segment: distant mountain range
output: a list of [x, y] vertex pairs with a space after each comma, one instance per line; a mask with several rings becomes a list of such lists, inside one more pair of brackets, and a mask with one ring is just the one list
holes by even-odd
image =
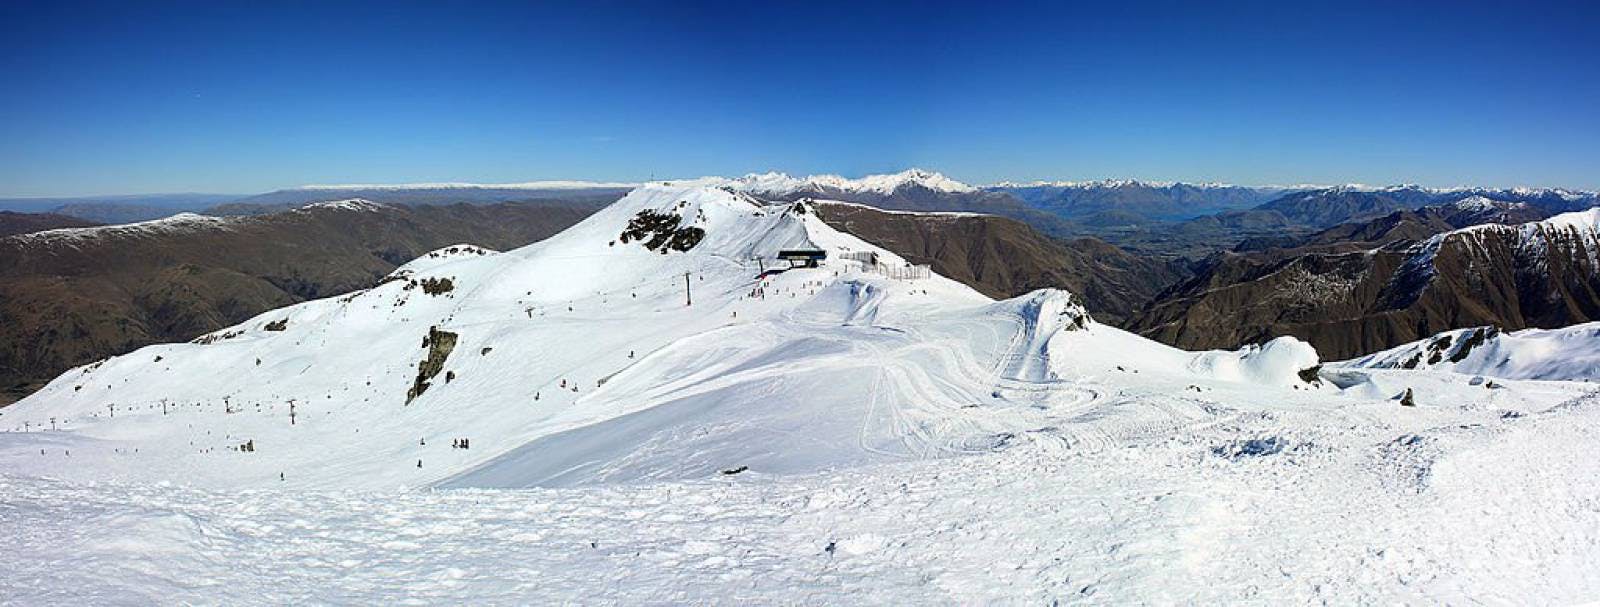
[[1033, 207], [1050, 212], [1064, 218], [1080, 220], [1089, 223], [1104, 223], [1109, 219], [1124, 221], [1132, 217], [1141, 220], [1173, 221], [1189, 219], [1229, 211], [1252, 208], [1271, 200], [1288, 190], [1280, 187], [1252, 187], [1216, 184], [1167, 183], [1132, 180], [1102, 180], [1085, 182], [1038, 182], [1027, 184], [1007, 183], [989, 187], [989, 191], [1004, 192], [1017, 197]]
[[1498, 201], [1476, 195], [1454, 202], [1427, 206], [1414, 210], [1398, 210], [1384, 216], [1368, 220], [1343, 223], [1306, 235], [1288, 235], [1247, 239], [1233, 248], [1238, 252], [1279, 249], [1288, 249], [1300, 252], [1323, 251], [1347, 251], [1377, 248], [1393, 242], [1421, 240], [1442, 232], [1483, 224], [1517, 224], [1540, 220], [1549, 217], [1551, 213], [1527, 203]]
[[1427, 206], [1447, 205], [1470, 200], [1469, 206], [1492, 206], [1498, 203], [1518, 203], [1540, 212], [1546, 216], [1600, 205], [1600, 196], [1593, 192], [1580, 192], [1557, 189], [1502, 189], [1468, 188], [1432, 189], [1415, 186], [1398, 186], [1373, 189], [1343, 186], [1295, 192], [1259, 206], [1259, 210], [1277, 211], [1296, 223], [1317, 227], [1328, 227], [1342, 223], [1369, 220], [1403, 210], [1415, 210]]
[[276, 212], [315, 202], [333, 199], [356, 198], [383, 203], [414, 206], [463, 203], [468, 204], [486, 204], [533, 201], [558, 201], [584, 204], [598, 208], [616, 200], [639, 184], [572, 181], [545, 181], [514, 184], [471, 184], [457, 183], [381, 185], [348, 185], [304, 186], [245, 197], [209, 208], [206, 213], [221, 215], [249, 215]]
[[[1052, 236], [1095, 236], [1135, 250], [1166, 255], [1193, 256], [1219, 244], [1229, 247], [1248, 238], [1303, 234], [1348, 222], [1375, 219], [1392, 213], [1475, 198], [1496, 202], [1527, 204], [1547, 216], [1600, 204], [1597, 193], [1553, 188], [1427, 188], [1419, 186], [1262, 186], [1129, 180], [1009, 182], [976, 187], [935, 172], [913, 169], [904, 172], [851, 179], [836, 175], [793, 176], [772, 172], [734, 178], [714, 177], [673, 181], [715, 184], [770, 199], [790, 200], [805, 197], [858, 202], [895, 210], [981, 212], [1019, 219]], [[165, 217], [184, 211], [218, 215], [243, 215], [275, 212], [318, 201], [352, 198], [407, 205], [559, 200], [604, 204], [621, 196], [639, 183], [576, 181], [542, 181], [510, 184], [447, 183], [311, 185], [252, 195], [183, 194], [60, 198], [0, 199], [0, 210], [55, 213], [101, 223], [124, 223]]]
[[1162, 293], [1148, 312], [1134, 319], [1130, 327], [1148, 336], [1182, 347], [1202, 348], [1261, 341], [1279, 335], [1294, 335], [1311, 343], [1328, 358], [1354, 357], [1457, 328], [1488, 325], [1509, 329], [1561, 327], [1600, 318], [1600, 207], [1517, 225], [1483, 224], [1436, 234], [1418, 241], [1409, 234], [1380, 247], [1342, 252], [1320, 250], [1216, 255], [1205, 263], [1196, 276]]
[[183, 212], [193, 212], [202, 210], [213, 205], [238, 199], [239, 195], [191, 193], [157, 194], [32, 198], [0, 198], [0, 210], [25, 213], [50, 213], [69, 216], [98, 223], [127, 223], [163, 218]]

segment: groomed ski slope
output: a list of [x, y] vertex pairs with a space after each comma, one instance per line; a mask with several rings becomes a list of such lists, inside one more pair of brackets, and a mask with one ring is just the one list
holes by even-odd
[[[156, 346], [73, 371], [0, 415], [0, 551], [28, 557], [0, 563], [0, 593], [22, 602], [644, 602], [875, 603], [1081, 600], [1087, 602], [1370, 601], [1567, 603], [1600, 597], [1600, 451], [1593, 386], [1575, 381], [1484, 381], [1443, 371], [1345, 369], [1319, 380], [1315, 351], [1290, 337], [1235, 352], [1185, 353], [1091, 321], [1069, 294], [1048, 289], [998, 303], [948, 279], [890, 280], [842, 254], [874, 251], [889, 266], [905, 261], [823, 224], [802, 204], [770, 205], [708, 181], [648, 185], [555, 238], [505, 254], [455, 246], [418, 259], [372, 290], [274, 311], [196, 343]], [[705, 235], [685, 251], [652, 249], [619, 235], [644, 211], [676, 215]], [[457, 336], [426, 391], [407, 403], [434, 328]], [[781, 248], [827, 249], [825, 266], [756, 277]], [[1396, 402], [1409, 387], [1417, 407]]]

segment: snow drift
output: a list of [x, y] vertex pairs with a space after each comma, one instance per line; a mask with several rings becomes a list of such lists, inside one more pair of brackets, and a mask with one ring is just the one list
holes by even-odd
[[1296, 382], [1307, 383], [1301, 372], [1314, 372], [1319, 363], [1317, 353], [1311, 345], [1291, 336], [1282, 336], [1258, 346], [1248, 346], [1236, 351], [1221, 351], [1202, 353], [1190, 364], [1190, 369], [1196, 373], [1219, 379], [1267, 384], [1288, 385]]

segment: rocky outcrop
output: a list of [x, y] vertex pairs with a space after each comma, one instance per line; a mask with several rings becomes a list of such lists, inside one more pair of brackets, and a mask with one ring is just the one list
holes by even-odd
[[[431, 380], [442, 371], [445, 363], [455, 346], [459, 337], [457, 333], [441, 330], [436, 326], [432, 326], [421, 344], [427, 350], [427, 354], [418, 365], [418, 373], [406, 397], [406, 404], [410, 404], [415, 399], [427, 391], [431, 386]], [[447, 377], [447, 383], [455, 377], [452, 371]]]

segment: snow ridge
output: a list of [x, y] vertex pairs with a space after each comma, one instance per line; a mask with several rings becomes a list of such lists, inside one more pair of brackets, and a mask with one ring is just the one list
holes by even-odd
[[185, 212], [163, 218], [134, 223], [76, 228], [61, 228], [30, 233], [14, 235], [7, 237], [23, 242], [66, 242], [110, 236], [130, 236], [151, 235], [159, 233], [186, 232], [221, 229], [228, 229], [234, 218], [218, 217]]
[[391, 207], [388, 205], [359, 198], [327, 201], [310, 203], [297, 208], [298, 211], [307, 211], [321, 209], [369, 212], [377, 212]]

